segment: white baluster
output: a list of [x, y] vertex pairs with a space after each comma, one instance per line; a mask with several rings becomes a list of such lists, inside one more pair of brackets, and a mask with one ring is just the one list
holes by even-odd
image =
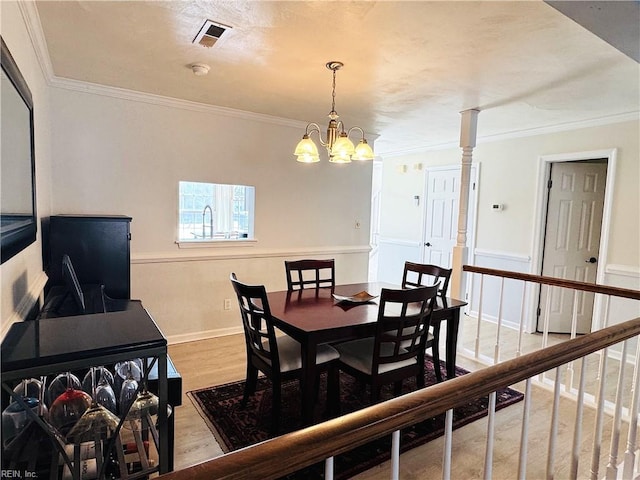
[[592, 455], [590, 476], [591, 480], [598, 480], [603, 423], [604, 411], [605, 392], [607, 360], [608, 356], [608, 349], [606, 348], [602, 350], [600, 358], [600, 364], [598, 374], [599, 381], [598, 388], [596, 414], [594, 429], [594, 436], [592, 451]]
[[494, 364], [499, 363], [500, 349], [500, 341], [502, 320], [503, 304], [504, 282], [505, 281], [504, 277], [501, 277], [501, 282], [499, 298], [499, 307], [497, 323], [496, 337], [496, 341], [494, 349]]
[[551, 304], [553, 289], [551, 285], [546, 286], [547, 290], [547, 294], [545, 308], [545, 316], [543, 326], [543, 336], [542, 349], [548, 346], [549, 323], [550, 319]]
[[[576, 338], [577, 328], [577, 317], [579, 302], [579, 291], [574, 289], [574, 298], [572, 312], [571, 335], [571, 339]], [[566, 392], [570, 392], [573, 386], [574, 370], [574, 361], [570, 361], [568, 365], [566, 373], [565, 388]]]
[[582, 430], [582, 424], [584, 405], [584, 397], [586, 373], [587, 368], [586, 357], [582, 357], [581, 362], [581, 369], [578, 392], [576, 400], [576, 415], [574, 425], [574, 431], [571, 470], [571, 479], [577, 479], [578, 466], [581, 448]]
[[520, 448], [518, 472], [518, 480], [526, 480], [526, 472], [527, 454], [528, 442], [529, 422], [531, 406], [531, 378], [526, 379], [523, 413]]
[[617, 473], [618, 454], [620, 434], [622, 409], [623, 405], [624, 377], [628, 345], [628, 341], [624, 341], [622, 350], [619, 370], [618, 375], [618, 382], [616, 392], [614, 418], [613, 422], [608, 465], [607, 464], [606, 479], [611, 480], [616, 479]]
[[554, 400], [553, 399], [552, 415], [548, 450], [546, 474], [546, 479], [554, 479], [555, 461], [555, 453], [557, 440], [557, 436], [559, 416], [560, 385], [560, 367], [557, 367], [555, 373]]
[[399, 468], [400, 446], [400, 430], [397, 430], [392, 433], [391, 462], [391, 480], [399, 480]]
[[452, 442], [453, 420], [453, 409], [451, 409], [446, 411], [445, 422], [444, 442], [443, 457], [443, 471], [442, 476], [443, 480], [451, 480], [451, 464]]
[[[601, 448], [604, 410], [606, 378], [606, 374], [608, 355], [608, 348], [604, 348], [601, 352], [598, 374], [598, 388], [595, 425], [594, 429], [591, 466], [590, 476], [591, 480], [598, 480]], [[610, 298], [608, 295], [605, 300], [603, 321], [602, 328], [606, 328], [608, 321], [608, 313], [610, 302]]]
[[629, 429], [624, 460], [623, 473], [622, 478], [625, 480], [631, 480], [634, 476], [634, 469], [636, 460], [635, 453], [637, 446], [637, 431], [638, 413], [640, 394], [640, 339], [636, 339], [636, 351], [632, 389], [632, 397], [630, 409]]
[[325, 479], [328, 480], [333, 480], [334, 476], [334, 457], [329, 457], [325, 459]]
[[[548, 343], [549, 323], [551, 304], [552, 286], [546, 286], [547, 290], [547, 294], [545, 308], [545, 314], [543, 325], [542, 348], [546, 348]], [[545, 373], [541, 373], [538, 377], [539, 382], [543, 382], [544, 380]], [[545, 288], [543, 285], [541, 288]]]
[[488, 415], [487, 437], [485, 458], [484, 471], [484, 480], [491, 480], [492, 478], [493, 455], [494, 443], [495, 420], [496, 392], [492, 392], [489, 396]]
[[522, 352], [522, 342], [524, 331], [525, 316], [526, 300], [526, 294], [527, 290], [528, 282], [524, 281], [523, 284], [523, 290], [521, 304], [521, 313], [519, 321], [518, 346], [517, 345], [516, 357], [520, 356]]
[[478, 309], [478, 315], [476, 332], [475, 345], [475, 359], [479, 358], [480, 340], [481, 329], [482, 317], [483, 295], [484, 274], [480, 274], [479, 304]]

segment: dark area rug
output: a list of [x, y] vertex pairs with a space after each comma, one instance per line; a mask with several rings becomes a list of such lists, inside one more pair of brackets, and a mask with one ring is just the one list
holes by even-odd
[[[271, 389], [269, 380], [261, 377], [258, 382], [257, 391], [250, 399], [245, 409], [240, 408], [244, 385], [243, 381], [192, 391], [188, 394], [225, 452], [232, 451], [268, 439], [271, 417]], [[346, 479], [390, 459], [391, 439], [390, 435], [335, 457], [334, 473], [335, 479]], [[420, 423], [401, 432], [401, 452], [407, 451], [441, 436], [444, 432], [444, 414]], [[281, 434], [287, 433], [300, 428], [300, 395], [298, 381], [291, 381], [284, 384], [282, 393]], [[341, 413], [345, 414], [369, 406], [369, 391], [347, 374], [341, 373], [340, 384]], [[488, 397], [483, 397], [454, 410], [453, 429], [461, 427], [487, 415]], [[522, 400], [523, 394], [509, 388], [498, 391], [496, 406], [497, 410]], [[323, 479], [324, 464], [320, 463], [284, 478], [291, 479]], [[320, 390], [315, 418], [322, 422], [326, 396], [326, 379], [323, 375], [320, 384]], [[432, 360], [428, 355], [425, 360], [426, 386], [436, 383]], [[415, 390], [415, 379], [404, 380], [403, 393]], [[392, 385], [383, 388], [382, 400], [392, 398]], [[457, 366], [455, 375], [460, 376], [469, 372]]]

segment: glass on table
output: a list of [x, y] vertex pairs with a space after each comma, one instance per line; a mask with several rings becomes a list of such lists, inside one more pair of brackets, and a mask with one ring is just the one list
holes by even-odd
[[[70, 372], [66, 372], [67, 380], [65, 384], [69, 386], [52, 403], [49, 410], [49, 421], [62, 435], [66, 435], [92, 404], [92, 398], [87, 393], [80, 389], [80, 383], [75, 384], [71, 377], [73, 376]], [[60, 376], [59, 374], [56, 381]]]
[[88, 394], [93, 396], [93, 391], [94, 383], [97, 382], [103, 381], [114, 387], [114, 375], [106, 367], [102, 366], [98, 366], [96, 367], [92, 367], [85, 375], [82, 381], [82, 389]]
[[81, 389], [81, 383], [77, 376], [76, 376], [70, 372], [66, 372], [58, 375], [52, 380], [47, 389], [46, 396], [46, 403], [50, 408], [55, 400], [68, 389], [72, 389], [77, 390]]
[[[148, 374], [149, 366], [146, 359], [143, 365], [144, 371], [141, 387], [126, 416], [126, 421], [123, 427], [134, 430], [140, 430], [151, 429], [157, 443], [157, 435], [155, 428], [159, 411], [159, 397], [148, 390]], [[172, 414], [172, 407], [167, 404], [167, 418]]]
[[114, 378], [113, 389], [117, 396], [119, 396], [124, 382], [130, 374], [136, 382], [140, 382], [142, 378], [142, 360], [138, 358], [132, 360], [116, 363], [114, 367]]
[[24, 379], [17, 385], [13, 389], [14, 393], [21, 395], [23, 397], [28, 397], [38, 399], [40, 399], [43, 393], [44, 385], [44, 381], [34, 378], [27, 378], [29, 379]]
[[24, 379], [19, 384], [14, 387], [13, 393], [21, 397], [22, 402], [19, 402], [12, 396], [9, 404], [2, 413], [2, 433], [3, 445], [7, 444], [25, 428], [34, 418], [27, 410], [32, 410], [35, 415], [46, 418], [47, 414], [47, 409], [43, 402], [44, 390], [44, 376], [42, 381], [35, 378]]
[[[47, 478], [53, 458], [57, 464], [58, 452], [54, 446], [56, 443], [60, 449], [64, 444], [64, 440], [58, 431], [51, 427], [46, 421], [47, 410], [44, 402], [46, 378], [42, 376], [40, 380], [34, 379], [23, 380], [14, 390], [15, 394], [22, 395], [19, 400], [12, 396], [12, 402], [3, 412], [3, 464], [9, 464], [34, 472], [34, 477]], [[37, 418], [25, 410], [29, 409], [33, 410]], [[25, 397], [24, 394], [31, 395], [36, 395], [36, 397]]]
[[88, 371], [83, 380], [82, 385], [83, 391], [91, 395], [94, 401], [103, 406], [113, 413], [117, 414], [117, 400], [115, 392], [113, 388], [114, 380], [113, 374], [106, 368], [102, 366], [93, 367]]
[[[22, 405], [15, 401], [5, 408], [2, 413], [2, 437], [3, 447], [5, 447], [33, 420]], [[37, 398], [29, 397], [24, 397], [23, 400], [27, 408], [33, 410], [37, 415], [39, 407], [39, 402]]]
[[134, 361], [128, 361], [125, 365], [118, 369], [118, 375], [121, 376], [124, 374], [125, 379], [122, 384], [119, 397], [119, 411], [121, 415], [126, 415], [131, 405], [136, 398], [138, 391], [139, 384], [135, 377], [141, 378], [141, 371]]

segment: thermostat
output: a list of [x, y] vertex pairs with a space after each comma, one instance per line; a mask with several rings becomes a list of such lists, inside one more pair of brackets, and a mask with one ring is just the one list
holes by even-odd
[[492, 208], [493, 211], [502, 211], [504, 209], [504, 205], [503, 204], [499, 204], [495, 203], [497, 204], [492, 204], [491, 208]]

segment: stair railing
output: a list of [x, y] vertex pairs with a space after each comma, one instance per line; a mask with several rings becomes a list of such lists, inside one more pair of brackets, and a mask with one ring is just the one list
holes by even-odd
[[[622, 477], [632, 479], [636, 474], [638, 407], [640, 403], [640, 343], [636, 338], [640, 333], [640, 317], [606, 327], [586, 335], [576, 336], [562, 343], [543, 347], [530, 353], [519, 352], [514, 358], [502, 361], [491, 366], [363, 409], [349, 414], [217, 457], [194, 466], [161, 476], [165, 480], [208, 479], [268, 479], [277, 478], [316, 463], [325, 461], [325, 478], [333, 479], [333, 457], [386, 435], [392, 435], [391, 478], [399, 478], [399, 431], [440, 414], [446, 414], [444, 446], [442, 457], [442, 479], [450, 479], [452, 468], [452, 427], [453, 409], [479, 398], [489, 396], [489, 404], [483, 477], [492, 478], [494, 458], [495, 393], [502, 388], [524, 382], [524, 400], [517, 471], [520, 479], [527, 479], [527, 455], [534, 448], [543, 448], [529, 443], [532, 379], [554, 370], [556, 379], [561, 377], [561, 368], [579, 360], [581, 365], [577, 369], [578, 387], [571, 391], [576, 410], [571, 451], [570, 478], [585, 478], [585, 469], [591, 479]], [[640, 291], [540, 277], [531, 275], [465, 266], [465, 271], [543, 284], [594, 292], [608, 296], [639, 300]], [[596, 413], [590, 464], [585, 468], [582, 425], [587, 371], [587, 361], [594, 353], [599, 358], [598, 391], [595, 397]], [[560, 397], [568, 392], [566, 388], [561, 392], [561, 382], [554, 382], [546, 465], [546, 478], [553, 478], [557, 465], [555, 452], [559, 445], [557, 439], [560, 426]], [[611, 389], [606, 378], [617, 378], [612, 412], [611, 446], [608, 452], [603, 452], [603, 432], [608, 414], [605, 399]], [[610, 347], [621, 344], [617, 374], [612, 374], [607, 352]], [[624, 455], [619, 455], [623, 422], [628, 426]], [[635, 362], [633, 376], [625, 372], [625, 366], [632, 358]], [[637, 352], [629, 356], [629, 343], [635, 341]], [[606, 464], [605, 473], [601, 467], [604, 457]]]

